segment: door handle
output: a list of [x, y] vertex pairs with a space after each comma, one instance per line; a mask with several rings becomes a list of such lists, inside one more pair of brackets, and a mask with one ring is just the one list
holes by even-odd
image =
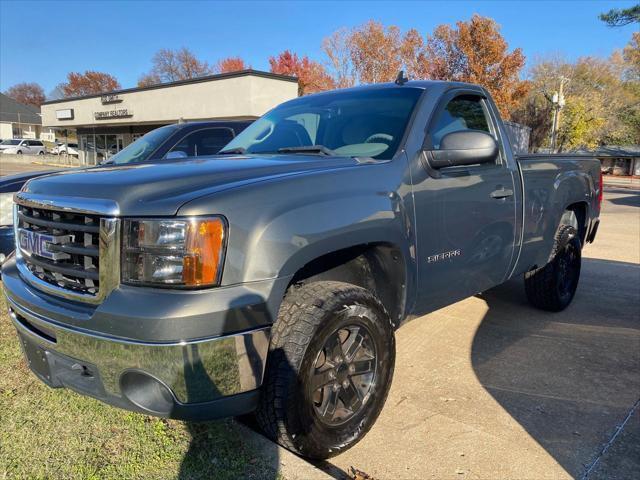
[[514, 190], [501, 188], [492, 192], [491, 192], [490, 196], [495, 199], [503, 199], [508, 197], [513, 196], [513, 191]]

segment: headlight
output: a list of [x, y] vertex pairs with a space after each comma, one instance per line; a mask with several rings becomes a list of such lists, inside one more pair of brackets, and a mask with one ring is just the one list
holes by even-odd
[[226, 238], [226, 221], [221, 217], [178, 219], [123, 220], [123, 241], [121, 270], [123, 282], [137, 285], [189, 287], [201, 287], [218, 285], [221, 277]]
[[13, 198], [14, 192], [10, 193], [0, 193], [0, 226], [9, 226], [13, 225]]

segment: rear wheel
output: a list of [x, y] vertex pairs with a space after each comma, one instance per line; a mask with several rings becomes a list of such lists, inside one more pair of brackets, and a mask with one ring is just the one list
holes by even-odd
[[20, 150], [19, 150], [15, 153], [20, 154], [24, 153]]
[[550, 262], [545, 266], [525, 273], [525, 289], [529, 302], [534, 306], [544, 310], [557, 312], [563, 310], [571, 303], [578, 285], [581, 266], [581, 242], [577, 231], [573, 226], [561, 225], [556, 234], [554, 247]]
[[389, 316], [377, 298], [365, 289], [349, 284], [331, 281], [314, 283], [292, 288], [285, 297], [272, 332], [272, 339], [261, 399], [257, 414], [258, 422], [268, 435], [282, 445], [298, 454], [314, 458], [328, 458], [350, 448], [366, 434], [377, 418], [385, 402], [392, 379], [395, 357], [395, 345], [393, 327]]

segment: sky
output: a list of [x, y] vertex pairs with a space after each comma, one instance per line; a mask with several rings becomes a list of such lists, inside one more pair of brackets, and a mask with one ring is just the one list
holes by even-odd
[[611, 29], [598, 19], [598, 14], [613, 8], [626, 8], [636, 1], [396, 1], [291, 2], [171, 1], [167, 0], [145, 1], [0, 1], [0, 92], [19, 82], [38, 82], [47, 93], [64, 80], [69, 71], [101, 70], [116, 76], [123, 88], [135, 86], [139, 77], [150, 69], [152, 56], [158, 49], [187, 47], [200, 58], [212, 63], [224, 57], [240, 56], [255, 69], [268, 70], [268, 57], [287, 49], [323, 62], [322, 39], [339, 28], [358, 26], [371, 19], [406, 30], [413, 27], [426, 36], [439, 24], [467, 20], [475, 13], [495, 19], [500, 25], [510, 48], [522, 47], [529, 66], [545, 55], [561, 55], [570, 60], [583, 56], [608, 56], [613, 50], [623, 48], [638, 25]]

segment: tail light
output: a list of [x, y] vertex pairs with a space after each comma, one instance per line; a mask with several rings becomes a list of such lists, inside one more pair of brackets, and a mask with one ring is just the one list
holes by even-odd
[[603, 175], [602, 170], [600, 170], [599, 181], [599, 187], [597, 200], [598, 202], [598, 210], [600, 211], [603, 198]]

